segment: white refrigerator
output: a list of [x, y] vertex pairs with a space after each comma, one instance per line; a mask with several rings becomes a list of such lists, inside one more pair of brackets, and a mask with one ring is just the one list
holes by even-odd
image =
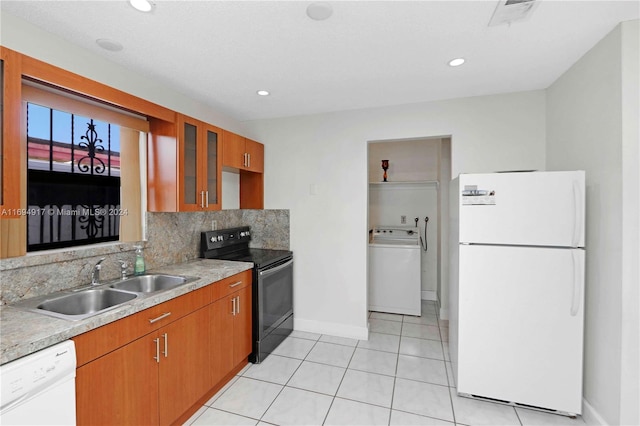
[[585, 171], [565, 172], [521, 172], [478, 174], [461, 174], [451, 187], [451, 217], [452, 223], [450, 308], [450, 353], [459, 395], [480, 398], [567, 415], [581, 414], [583, 353], [585, 242]]

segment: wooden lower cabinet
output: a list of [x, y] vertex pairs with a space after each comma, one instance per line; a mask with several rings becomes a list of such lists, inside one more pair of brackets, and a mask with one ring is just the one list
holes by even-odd
[[[222, 385], [221, 381], [245, 364], [251, 349], [251, 274], [247, 272], [229, 278], [242, 282], [243, 287], [231, 294], [216, 296], [214, 291], [212, 298], [222, 297], [171, 322], [163, 322], [157, 329], [106, 353], [80, 365], [76, 372], [76, 405], [78, 425], [167, 425], [179, 423], [192, 413]], [[97, 328], [75, 339], [80, 352], [86, 352], [85, 348], [97, 346], [111, 334]], [[117, 322], [124, 329], [132, 329], [135, 314]], [[113, 330], [116, 322], [106, 326]]]
[[77, 369], [76, 374], [76, 391], [77, 425], [150, 425], [159, 424], [158, 369], [156, 361], [150, 358], [155, 352], [155, 344], [151, 335], [147, 335]]
[[208, 323], [209, 319], [209, 309], [205, 307], [169, 325], [159, 332], [160, 357], [159, 368], [159, 398], [160, 424], [171, 424], [183, 414], [214, 385], [209, 380], [208, 370], [211, 347]]
[[252, 301], [251, 296], [252, 292], [251, 285], [238, 291], [237, 299], [238, 311], [234, 318], [234, 334], [233, 343], [234, 352], [233, 356], [234, 362], [234, 366], [246, 360], [252, 351]]
[[246, 361], [252, 350], [251, 286], [247, 286], [215, 302], [212, 311], [214, 327], [212, 331], [212, 336], [216, 341], [214, 348], [217, 354], [219, 370], [214, 373], [214, 377], [221, 377], [241, 362]]

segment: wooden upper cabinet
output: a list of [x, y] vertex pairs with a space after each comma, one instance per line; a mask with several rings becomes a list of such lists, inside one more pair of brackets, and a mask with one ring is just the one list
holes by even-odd
[[221, 140], [222, 130], [206, 123], [177, 113], [175, 123], [154, 119], [150, 119], [150, 128], [148, 150], [148, 211], [192, 211], [219, 210], [221, 206], [221, 189], [222, 147]]
[[245, 154], [245, 138], [229, 131], [223, 131], [223, 165], [226, 166], [241, 169], [239, 168], [244, 168]]
[[223, 165], [230, 167], [253, 172], [263, 173], [264, 169], [264, 145], [260, 143], [243, 137], [228, 131], [224, 131], [223, 156]]
[[248, 164], [246, 170], [260, 173], [264, 173], [264, 145], [258, 142], [245, 138], [245, 149], [247, 153], [248, 157]]
[[217, 210], [221, 209], [221, 168], [220, 143], [221, 129], [208, 124], [182, 115], [178, 115], [178, 149], [180, 160], [178, 166], [179, 188], [179, 211]]
[[21, 100], [21, 55], [0, 46], [0, 72], [1, 76], [0, 93], [0, 103], [1, 107], [0, 124], [0, 206], [1, 218], [15, 218], [20, 217], [20, 209], [25, 207], [22, 194], [26, 192], [26, 173], [22, 173], [21, 165], [26, 163], [26, 150], [21, 147], [21, 115], [22, 111]]

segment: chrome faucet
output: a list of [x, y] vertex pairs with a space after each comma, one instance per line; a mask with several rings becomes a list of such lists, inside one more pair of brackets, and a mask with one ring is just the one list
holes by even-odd
[[106, 258], [101, 258], [94, 266], [92, 270], [91, 277], [91, 285], [99, 285], [100, 276], [101, 264], [105, 259]]
[[121, 279], [124, 280], [127, 278], [127, 274], [128, 262], [123, 260], [117, 260], [120, 262], [121, 272]]

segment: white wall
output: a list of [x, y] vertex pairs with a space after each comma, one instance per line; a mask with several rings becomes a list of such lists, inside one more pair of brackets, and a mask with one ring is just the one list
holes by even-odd
[[443, 295], [442, 297], [443, 288], [448, 288], [450, 278], [449, 263], [450, 265], [449, 252], [450, 220], [449, 202], [451, 167], [451, 138], [443, 138], [440, 147], [440, 152], [439, 156], [440, 160], [438, 201], [440, 209], [439, 212], [439, 222], [437, 243], [438, 245], [438, 257], [439, 261], [438, 276], [437, 299], [440, 304], [440, 318], [449, 320], [450, 314], [447, 305], [442, 305]]
[[240, 209], [240, 193], [239, 189], [240, 181], [240, 176], [238, 172], [226, 171], [222, 170], [222, 203], [221, 208], [225, 210], [230, 209]]
[[640, 164], [638, 160], [638, 20], [619, 26], [593, 48], [547, 90], [547, 165], [549, 170], [585, 169], [587, 178], [586, 303], [584, 396], [586, 400], [585, 418], [593, 422], [605, 422], [610, 425], [639, 423], [638, 410], [638, 336], [640, 332], [638, 321], [638, 168]]
[[622, 181], [622, 225], [623, 229], [622, 244], [622, 280], [621, 339], [621, 381], [620, 424], [640, 424], [640, 291], [639, 287], [640, 279], [640, 186], [640, 39], [640, 20], [622, 23]]
[[[248, 122], [249, 135], [265, 143], [265, 208], [289, 208], [291, 213], [291, 246], [296, 258], [294, 295], [296, 327], [301, 330], [331, 333], [353, 337], [364, 337], [367, 332], [366, 282], [367, 260], [367, 142], [379, 140], [434, 137], [452, 135], [452, 174], [456, 175], [461, 172], [483, 172], [508, 169], [545, 169], [545, 96], [542, 90], [390, 107]], [[443, 306], [448, 306], [447, 293], [443, 288], [442, 299]]]
[[[147, 76], [135, 73], [90, 51], [71, 44], [62, 38], [42, 30], [23, 20], [5, 12], [0, 12], [0, 21], [2, 29], [0, 43], [8, 48], [97, 81], [168, 108], [202, 120], [236, 133], [244, 134], [245, 130], [242, 123], [212, 108], [193, 100], [162, 83], [151, 79]], [[115, 57], [118, 53], [109, 53]]]
[[383, 171], [381, 167], [381, 159], [389, 160], [389, 168], [387, 172], [389, 182], [424, 181], [438, 181], [439, 151], [440, 138], [429, 139], [382, 141], [370, 142], [368, 149], [369, 156], [368, 160], [369, 176], [369, 182], [383, 182]]

